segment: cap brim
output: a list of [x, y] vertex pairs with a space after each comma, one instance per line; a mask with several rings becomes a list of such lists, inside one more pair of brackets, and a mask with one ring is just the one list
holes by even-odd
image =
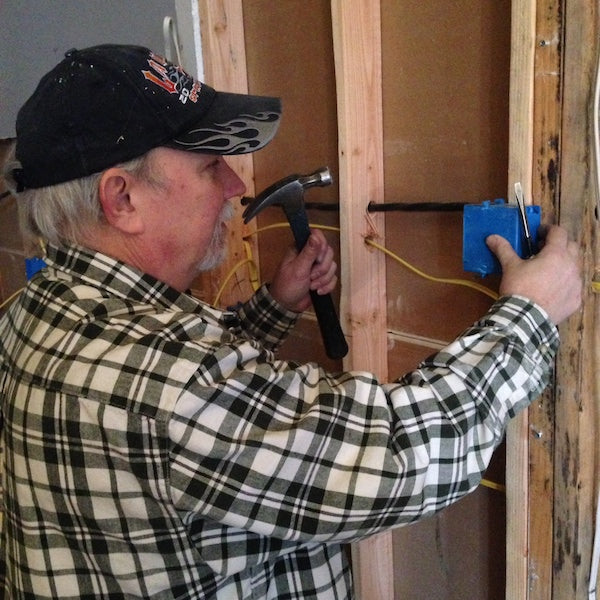
[[271, 141], [277, 131], [281, 117], [281, 102], [279, 98], [238, 94], [217, 91], [210, 108], [203, 115], [200, 121], [187, 131], [178, 135], [166, 145], [174, 148], [211, 154], [228, 155], [248, 153], [261, 149]]

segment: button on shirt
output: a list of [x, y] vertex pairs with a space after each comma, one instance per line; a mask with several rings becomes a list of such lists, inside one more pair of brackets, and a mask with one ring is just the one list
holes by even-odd
[[2, 550], [5, 555], [6, 598], [115, 599], [119, 598], [236, 599], [344, 599], [352, 597], [350, 575], [343, 544], [431, 515], [476, 488], [509, 419], [536, 397], [548, 382], [558, 342], [557, 331], [540, 308], [519, 297], [503, 298], [458, 339], [395, 383], [381, 384], [369, 372], [327, 373], [316, 365], [277, 360], [274, 354], [297, 318], [277, 304], [264, 286], [235, 312], [216, 309], [104, 255], [79, 248], [48, 248], [48, 268], [34, 277], [0, 322], [0, 346], [5, 480]]

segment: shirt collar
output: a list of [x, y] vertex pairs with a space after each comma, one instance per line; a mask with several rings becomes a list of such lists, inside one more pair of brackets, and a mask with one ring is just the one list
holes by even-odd
[[177, 290], [150, 275], [105, 254], [75, 245], [58, 247], [48, 243], [45, 260], [49, 268], [66, 273], [74, 279], [101, 288], [110, 294], [135, 301], [159, 305], [165, 308], [177, 308], [186, 312], [211, 311], [217, 320], [223, 317], [222, 311]]

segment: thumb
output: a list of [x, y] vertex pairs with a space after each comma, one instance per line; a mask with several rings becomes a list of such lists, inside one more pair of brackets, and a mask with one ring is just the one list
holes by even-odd
[[516, 261], [520, 261], [521, 259], [511, 246], [510, 242], [500, 235], [494, 234], [486, 237], [486, 243], [488, 247], [495, 255], [499, 261], [504, 272], [506, 266]]
[[317, 261], [321, 251], [321, 245], [317, 237], [312, 232], [306, 243], [298, 255], [298, 263], [304, 268], [310, 270], [315, 262]]

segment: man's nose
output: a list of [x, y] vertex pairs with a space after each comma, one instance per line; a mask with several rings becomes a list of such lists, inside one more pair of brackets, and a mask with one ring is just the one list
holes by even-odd
[[224, 161], [224, 170], [223, 175], [225, 180], [224, 191], [226, 195], [226, 199], [230, 199], [230, 198], [244, 195], [246, 191], [246, 187], [244, 183], [234, 170]]

